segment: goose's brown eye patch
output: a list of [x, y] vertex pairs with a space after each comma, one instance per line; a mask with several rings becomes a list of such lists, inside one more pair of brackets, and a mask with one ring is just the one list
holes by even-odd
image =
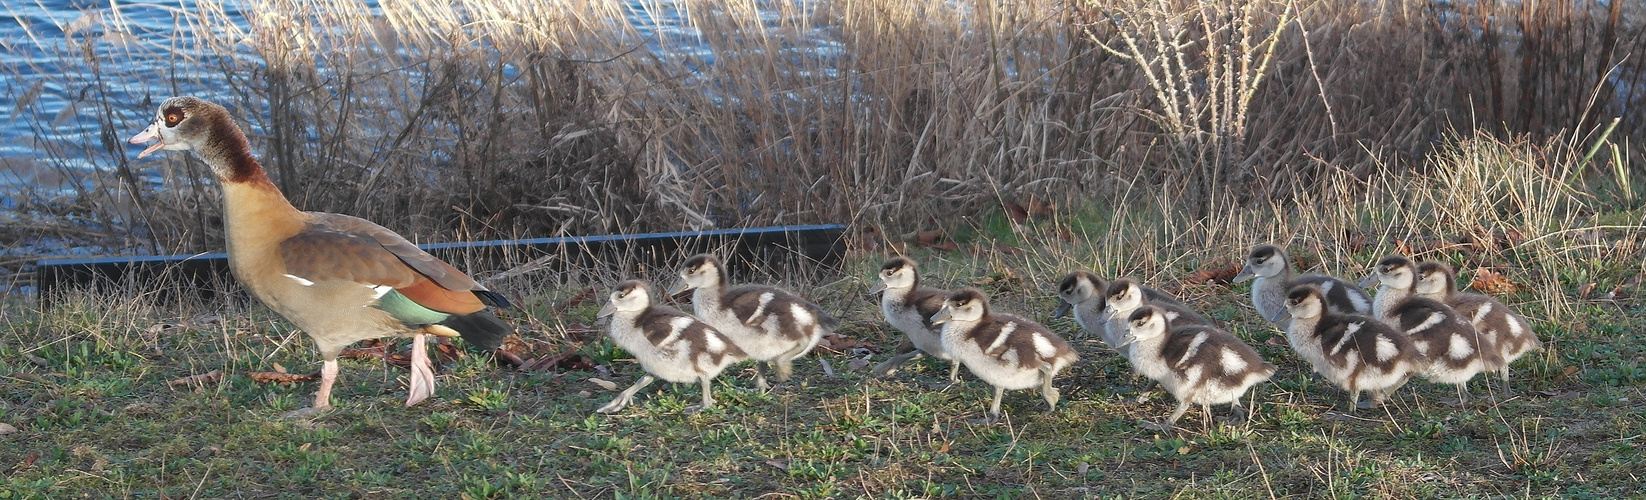
[[174, 127], [183, 120], [184, 115], [180, 108], [173, 107], [166, 110], [165, 111], [163, 116], [165, 124], [169, 127]]

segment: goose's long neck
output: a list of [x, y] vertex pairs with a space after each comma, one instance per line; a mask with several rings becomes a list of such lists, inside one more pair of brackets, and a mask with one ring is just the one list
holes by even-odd
[[196, 152], [197, 156], [207, 163], [218, 176], [223, 190], [223, 212], [228, 251], [231, 259], [252, 249], [257, 244], [276, 243], [302, 229], [304, 214], [292, 206], [270, 179], [250, 151], [244, 136], [236, 129], [227, 134], [219, 130], [218, 138]]

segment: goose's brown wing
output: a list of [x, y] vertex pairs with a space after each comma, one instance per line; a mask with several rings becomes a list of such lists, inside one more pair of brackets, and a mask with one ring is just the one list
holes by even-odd
[[304, 230], [280, 243], [281, 253], [289, 274], [314, 282], [345, 280], [373, 286], [389, 286], [419, 305], [438, 311], [455, 314], [467, 314], [479, 311], [488, 303], [482, 299], [493, 295], [460, 271], [428, 254], [395, 233], [363, 219], [333, 214], [311, 214], [316, 216]]

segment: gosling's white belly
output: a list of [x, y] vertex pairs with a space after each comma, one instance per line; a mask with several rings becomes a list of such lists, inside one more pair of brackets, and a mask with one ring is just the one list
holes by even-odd
[[916, 348], [927, 355], [940, 359], [947, 360], [953, 359], [944, 348], [940, 333], [927, 329], [919, 313], [911, 308], [905, 309], [897, 308], [883, 301], [882, 308], [884, 317], [893, 327], [902, 332]]
[[1009, 364], [986, 354], [975, 344], [965, 341], [957, 341], [951, 336], [944, 336], [944, 346], [950, 354], [964, 365], [975, 375], [990, 385], [1010, 390], [1018, 390], [1038, 387], [1041, 382], [1039, 370], [1023, 370], [1014, 363]]

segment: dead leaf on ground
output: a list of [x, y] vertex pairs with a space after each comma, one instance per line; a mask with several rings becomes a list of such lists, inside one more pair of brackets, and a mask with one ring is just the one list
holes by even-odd
[[1567, 365], [1563, 370], [1561, 374], [1556, 377], [1557, 381], [1563, 380], [1574, 375], [1580, 371], [1579, 367], [1572, 365]]
[[521, 366], [525, 363], [525, 360], [510, 351], [500, 349], [494, 352], [498, 359], [503, 361], [509, 365], [517, 368]]
[[595, 298], [598, 292], [596, 288], [590, 287], [582, 290], [572, 297], [552, 307], [551, 312], [556, 315], [560, 315], [565, 311], [583, 304], [590, 300]]
[[167, 382], [168, 387], [173, 387], [183, 385], [195, 385], [202, 386], [216, 383], [221, 380], [224, 374], [222, 370], [214, 370], [207, 373], [183, 377]]
[[934, 245], [944, 238], [945, 234], [943, 230], [929, 230], [917, 232], [915, 236], [915, 242], [923, 246], [930, 246]]
[[1582, 394], [1576, 390], [1554, 391], [1539, 390], [1537, 393], [1544, 396], [1559, 400], [1572, 399]]
[[386, 346], [382, 345], [376, 345], [378, 346], [359, 348], [345, 348], [339, 353], [339, 357], [350, 359], [383, 359], [387, 354]]
[[40, 367], [45, 368], [49, 367], [48, 361], [41, 357], [30, 354], [24, 354], [23, 357], [32, 363]]
[[819, 347], [838, 353], [848, 352], [852, 349], [859, 348], [878, 349], [875, 344], [849, 337], [836, 333], [831, 333], [823, 338], [819, 345]]
[[1582, 285], [1578, 287], [1576, 294], [1579, 299], [1589, 299], [1596, 285], [1593, 281]]
[[39, 451], [31, 451], [26, 458], [14, 467], [13, 472], [24, 470], [32, 466], [39, 458]]
[[1020, 223], [1025, 222], [1029, 217], [1029, 212], [1027, 208], [1015, 202], [1006, 202], [1003, 207], [1006, 214], [1013, 222]]
[[597, 385], [608, 391], [617, 390], [618, 384], [604, 379], [593, 377], [589, 377], [588, 381]]
[[306, 374], [295, 374], [280, 372], [248, 372], [248, 374], [253, 381], [261, 383], [275, 383], [288, 385], [299, 382], [304, 382], [318, 379], [321, 373], [317, 372]]
[[1232, 284], [1234, 277], [1240, 273], [1241, 265], [1225, 258], [1214, 260], [1209, 264], [1193, 273], [1182, 282], [1186, 285], [1195, 284], [1214, 284], [1225, 285]]
[[1476, 270], [1473, 280], [1470, 284], [1470, 288], [1490, 294], [1507, 294], [1518, 290], [1519, 286], [1501, 273], [1483, 267]]
[[1041, 219], [1048, 218], [1055, 215], [1057, 208], [1055, 204], [1044, 202], [1037, 198], [1030, 198], [1027, 206], [1027, 210], [1030, 217], [1034, 219]]
[[536, 371], [553, 370], [558, 371], [581, 370], [589, 370], [594, 368], [594, 364], [585, 357], [577, 353], [578, 346], [574, 346], [551, 356], [527, 361], [518, 368], [522, 371]]

